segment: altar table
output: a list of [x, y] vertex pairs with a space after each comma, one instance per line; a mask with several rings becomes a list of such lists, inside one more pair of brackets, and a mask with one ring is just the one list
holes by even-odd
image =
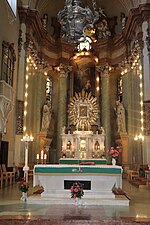
[[118, 166], [104, 165], [91, 165], [93, 166], [87, 165], [50, 165], [35, 165], [34, 170], [34, 177], [33, 186], [38, 185], [43, 186], [44, 192], [40, 195], [43, 197], [50, 198], [54, 196], [59, 198], [62, 197], [70, 197], [70, 189], [65, 188], [65, 185], [68, 181], [73, 183], [77, 181], [86, 182], [90, 183], [88, 190], [84, 190], [85, 195], [83, 196], [90, 198], [115, 198], [114, 194], [112, 193], [112, 189], [114, 186], [122, 188], [122, 167]]

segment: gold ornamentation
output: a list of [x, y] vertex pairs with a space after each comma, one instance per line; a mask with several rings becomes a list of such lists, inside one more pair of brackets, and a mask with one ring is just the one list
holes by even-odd
[[87, 131], [91, 129], [91, 125], [96, 125], [96, 123], [98, 116], [99, 111], [96, 97], [92, 96], [91, 92], [89, 93], [87, 93], [83, 88], [82, 92], [78, 93], [75, 93], [75, 96], [70, 100], [69, 109], [69, 117], [70, 123], [71, 125], [75, 125], [77, 130], [82, 130]]

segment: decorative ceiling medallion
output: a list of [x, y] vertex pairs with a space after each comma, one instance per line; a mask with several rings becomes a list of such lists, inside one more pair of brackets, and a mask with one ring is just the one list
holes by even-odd
[[96, 125], [97, 120], [99, 111], [98, 107], [97, 98], [93, 96], [92, 96], [91, 92], [89, 93], [82, 89], [82, 92], [76, 93], [75, 92], [75, 96], [70, 100], [69, 108], [68, 113], [69, 111], [69, 115], [70, 125], [75, 125], [77, 130], [89, 131], [90, 130], [92, 125]]

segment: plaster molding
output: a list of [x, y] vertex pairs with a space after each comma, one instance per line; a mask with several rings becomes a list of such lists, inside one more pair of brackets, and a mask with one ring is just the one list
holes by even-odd
[[[122, 60], [127, 57], [128, 52], [132, 47], [132, 43], [137, 39], [142, 42], [141, 27], [144, 20], [150, 18], [150, 4], [148, 3], [146, 4], [142, 4], [137, 8], [131, 9], [128, 18], [125, 29], [121, 33], [117, 34], [114, 38], [101, 40], [96, 43], [93, 43], [93, 47], [94, 51], [99, 58], [99, 59], [102, 64], [107, 61], [112, 65], [118, 64]], [[28, 9], [20, 8], [19, 11], [20, 21], [25, 23], [27, 27], [27, 33], [31, 35], [32, 40], [34, 44], [39, 46], [41, 52], [51, 66], [58, 66], [62, 62], [66, 65], [73, 54], [73, 51], [75, 46], [65, 42], [63, 39], [58, 39], [56, 40], [51, 37], [43, 27], [40, 17], [37, 11]]]

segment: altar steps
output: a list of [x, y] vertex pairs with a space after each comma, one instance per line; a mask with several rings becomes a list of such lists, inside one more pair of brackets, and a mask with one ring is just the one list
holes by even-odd
[[[111, 199], [113, 198], [108, 199], [110, 198], [105, 199], [103, 198], [96, 199], [94, 198], [85, 198], [79, 199], [79, 201], [78, 205], [80, 206], [97, 205], [112, 205], [125, 206], [129, 206], [129, 199], [124, 195], [116, 195], [115, 198]], [[75, 199], [69, 198], [58, 198], [54, 197], [48, 198], [41, 197], [41, 195], [33, 195], [28, 197], [27, 202], [29, 204], [36, 204], [59, 205], [68, 205], [68, 204], [72, 205], [76, 205]]]

